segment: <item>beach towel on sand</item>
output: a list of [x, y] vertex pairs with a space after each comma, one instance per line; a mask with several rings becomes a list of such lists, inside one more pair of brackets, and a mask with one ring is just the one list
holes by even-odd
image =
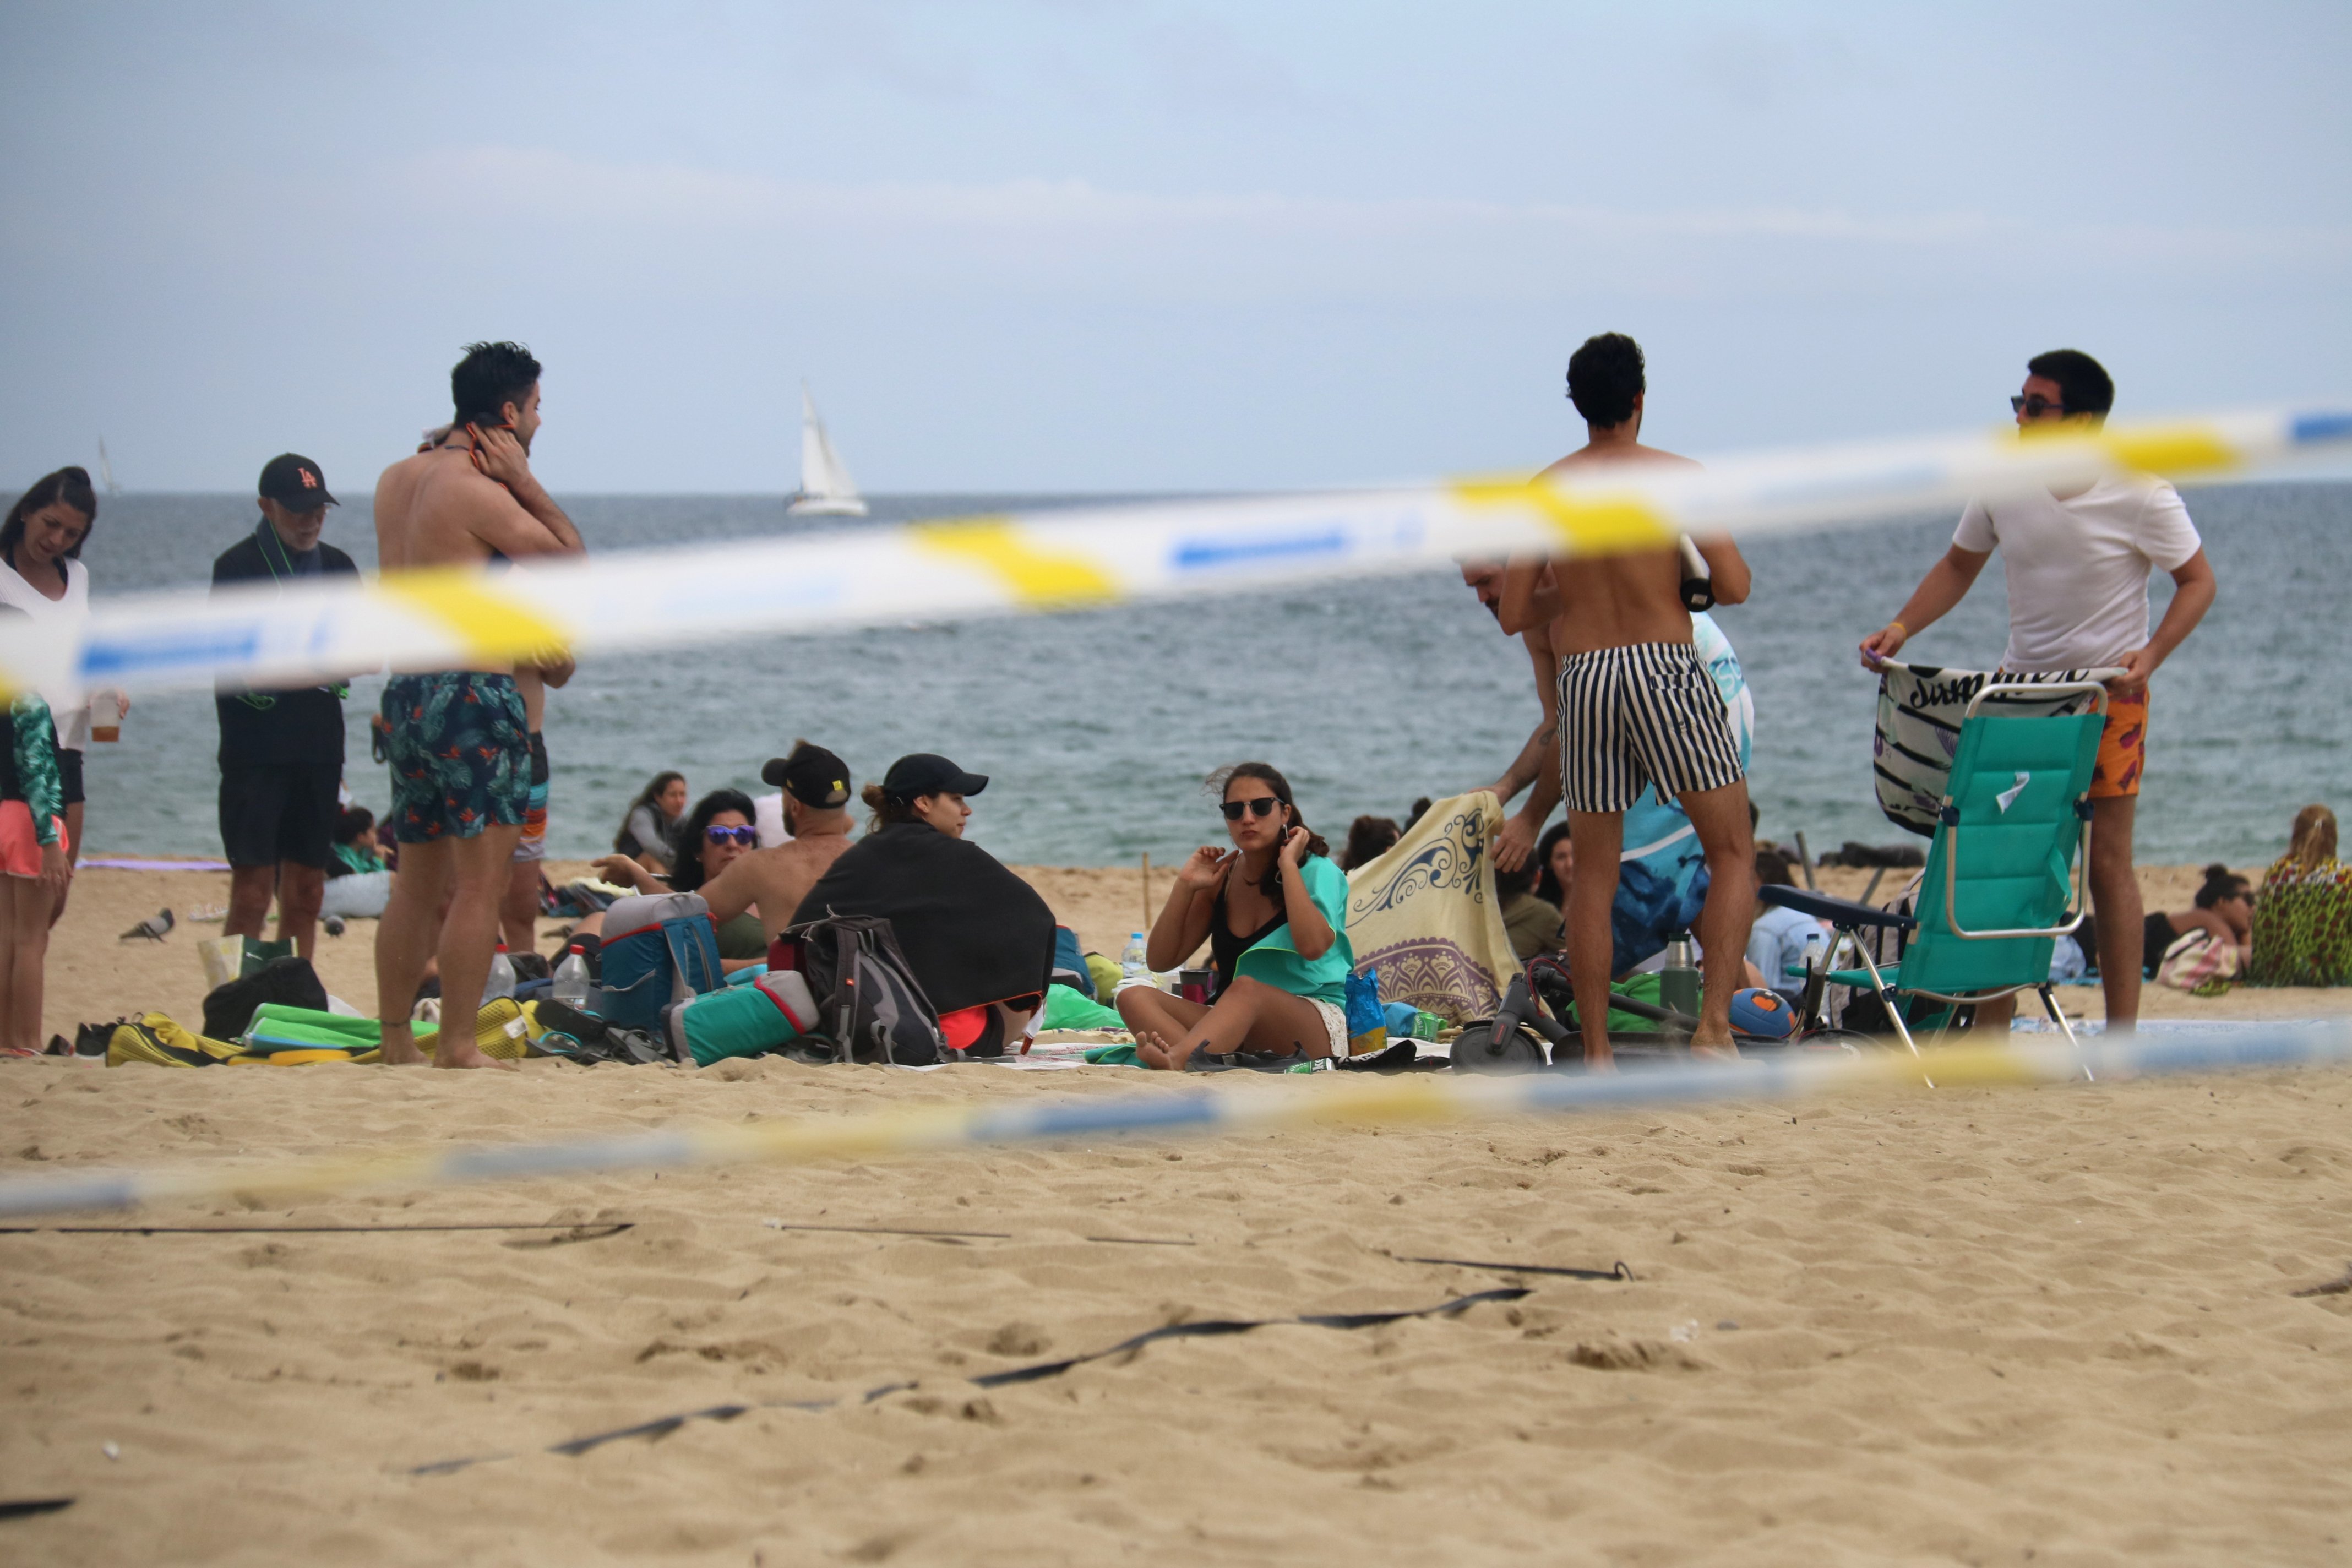
[[1492, 793], [1482, 791], [1433, 803], [1391, 849], [1349, 874], [1346, 922], [1359, 973], [1376, 973], [1381, 998], [1407, 1003], [1456, 1023], [1494, 1014], [1517, 963], [1496, 893], [1486, 847], [1505, 822], [1501, 807]]

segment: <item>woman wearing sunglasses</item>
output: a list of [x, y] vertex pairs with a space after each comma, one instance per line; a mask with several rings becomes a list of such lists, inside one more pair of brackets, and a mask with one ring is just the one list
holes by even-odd
[[1233, 848], [1199, 847], [1185, 863], [1147, 942], [1147, 960], [1154, 970], [1174, 969], [1207, 941], [1211, 950], [1213, 1001], [1205, 1005], [1138, 984], [1120, 990], [1114, 1001], [1137, 1039], [1139, 1059], [1154, 1068], [1202, 1070], [1233, 1066], [1279, 1067], [1347, 1053], [1346, 984], [1354, 957], [1345, 932], [1346, 878], [1328, 858], [1327, 843], [1307, 826], [1283, 775], [1269, 764], [1250, 761], [1212, 775]]
[[[705, 894], [716, 921], [722, 970], [730, 972], [766, 961], [768, 942], [758, 910], [732, 883], [710, 887], [729, 867], [757, 847], [754, 803], [740, 791], [721, 788], [704, 796], [673, 831], [668, 847], [673, 860], [667, 883], [631, 857], [616, 853], [595, 862], [599, 876], [645, 893], [699, 891]], [[575, 926], [573, 940], [601, 930], [601, 911]]]

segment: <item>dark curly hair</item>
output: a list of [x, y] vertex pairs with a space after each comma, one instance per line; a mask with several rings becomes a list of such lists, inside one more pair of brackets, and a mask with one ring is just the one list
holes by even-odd
[[1591, 425], [1603, 428], [1621, 426], [1633, 416], [1634, 401], [1646, 391], [1644, 357], [1636, 341], [1622, 333], [1605, 332], [1587, 340], [1571, 356], [1568, 369], [1569, 395], [1579, 414]]
[[456, 423], [501, 425], [506, 403], [522, 404], [541, 377], [542, 366], [523, 345], [509, 342], [483, 342], [467, 345], [464, 358], [451, 370], [451, 384]]
[[722, 788], [708, 793], [673, 829], [669, 840], [673, 858], [668, 885], [673, 891], [697, 891], [706, 879], [702, 860], [705, 831], [718, 813], [730, 810], [740, 813], [748, 824], [757, 825], [756, 806], [746, 794], [731, 788]]

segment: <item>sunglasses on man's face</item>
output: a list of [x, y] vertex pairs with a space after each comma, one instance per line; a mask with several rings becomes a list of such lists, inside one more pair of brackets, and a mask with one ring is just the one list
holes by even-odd
[[1229, 822], [1240, 821], [1245, 810], [1261, 818], [1271, 815], [1281, 803], [1275, 796], [1266, 796], [1238, 800], [1226, 800], [1220, 805], [1224, 817]]
[[2013, 412], [2037, 418], [2047, 413], [2064, 414], [2063, 404], [2049, 400], [2039, 394], [2012, 395], [2010, 400]]
[[706, 827], [704, 835], [707, 841], [713, 845], [730, 843], [746, 847], [753, 847], [757, 841], [757, 829], [750, 826], [730, 826], [714, 825]]

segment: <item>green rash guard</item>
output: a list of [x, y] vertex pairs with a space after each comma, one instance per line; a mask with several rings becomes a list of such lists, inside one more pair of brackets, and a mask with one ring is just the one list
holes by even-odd
[[9, 705], [13, 733], [9, 760], [11, 765], [5, 797], [25, 800], [33, 819], [37, 842], [45, 847], [58, 843], [58, 818], [63, 815], [62, 786], [58, 770], [50, 709], [37, 694], [28, 692], [16, 696]]
[[1242, 954], [1235, 965], [1235, 976], [1252, 978], [1302, 997], [1345, 1006], [1347, 977], [1354, 966], [1354, 954], [1346, 931], [1347, 878], [1328, 858], [1315, 855], [1303, 861], [1299, 871], [1306, 892], [1334, 933], [1333, 945], [1319, 957], [1309, 961], [1297, 952], [1287, 921]]

